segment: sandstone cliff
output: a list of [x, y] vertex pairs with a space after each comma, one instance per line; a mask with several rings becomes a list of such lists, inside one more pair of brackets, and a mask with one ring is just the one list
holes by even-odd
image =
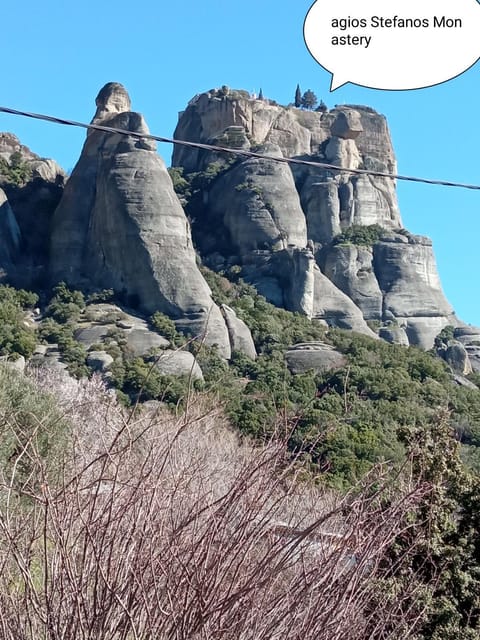
[[[160, 311], [175, 319], [178, 328], [194, 335], [206, 335], [207, 344], [216, 344], [224, 357], [230, 357], [230, 344], [226, 324], [219, 308], [212, 302], [210, 290], [197, 267], [188, 222], [173, 188], [164, 163], [156, 153], [155, 145], [152, 141], [91, 130], [53, 218], [50, 254], [50, 278], [52, 282], [64, 281], [75, 287], [97, 286], [113, 288], [129, 305], [150, 313]], [[121, 84], [109, 83], [100, 92], [96, 101], [97, 108], [93, 122], [142, 133], [149, 133], [142, 115], [130, 111], [130, 98]]]
[[[172, 164], [183, 169], [184, 178], [206, 174], [211, 177], [187, 204], [187, 211], [194, 221], [193, 234], [203, 258], [213, 268], [224, 269], [236, 264], [241, 267], [241, 275], [272, 302], [330, 324], [372, 334], [365, 321], [373, 321], [381, 327], [381, 336], [390, 340], [431, 348], [435, 337], [444, 326], [459, 323], [441, 289], [430, 239], [410, 234], [403, 228], [393, 179], [240, 157], [234, 160], [226, 155], [177, 145], [174, 150]], [[174, 138], [246, 149], [274, 156], [315, 160], [348, 169], [370, 169], [381, 172], [396, 173], [396, 162], [385, 117], [367, 107], [343, 105], [327, 112], [312, 112], [253, 98], [245, 91], [233, 91], [225, 87], [195, 96], [180, 115]], [[356, 239], [353, 231], [360, 227], [373, 228], [377, 235], [370, 240]]]

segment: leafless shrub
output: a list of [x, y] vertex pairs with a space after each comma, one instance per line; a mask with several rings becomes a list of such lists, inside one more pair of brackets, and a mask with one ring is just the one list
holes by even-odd
[[199, 397], [186, 414], [176, 419], [164, 411], [131, 413], [120, 407], [97, 380], [81, 383], [37, 379], [37, 384], [54, 391], [72, 429], [60, 475], [51, 476], [48, 461], [40, 455], [33, 435], [16, 454], [18, 460], [25, 455], [32, 461], [33, 491], [15, 485], [15, 463], [11, 475], [3, 477], [0, 492], [0, 636], [6, 640], [140, 639], [221, 640], [409, 638], [421, 613], [421, 605], [406, 611], [402, 603], [419, 589], [414, 575], [406, 575], [402, 583], [390, 581], [400, 569], [395, 564], [385, 570], [388, 547], [403, 534], [408, 534], [414, 548], [417, 525], [411, 514], [431, 488], [414, 482], [405, 469], [394, 478], [388, 469], [379, 468], [351, 493], [341, 496], [299, 480], [302, 465], [288, 457], [284, 439], [273, 440], [260, 448], [241, 442], [228, 428], [220, 408], [212, 408]]

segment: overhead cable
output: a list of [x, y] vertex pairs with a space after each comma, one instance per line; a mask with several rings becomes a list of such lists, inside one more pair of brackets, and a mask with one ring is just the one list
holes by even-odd
[[437, 180], [396, 174], [368, 169], [359, 169], [347, 168], [322, 162], [274, 156], [245, 150], [225, 147], [209, 144], [175, 139], [97, 124], [88, 124], [54, 116], [23, 111], [0, 106], [0, 112], [63, 125], [83, 128], [89, 130], [95, 130], [143, 139], [153, 140], [158, 142], [186, 146], [221, 153], [226, 153], [276, 162], [306, 166], [325, 170], [336, 173], [347, 173], [359, 175], [366, 175], [427, 184], [462, 188], [472, 190], [480, 190], [480, 185], [475, 185], [442, 180]]

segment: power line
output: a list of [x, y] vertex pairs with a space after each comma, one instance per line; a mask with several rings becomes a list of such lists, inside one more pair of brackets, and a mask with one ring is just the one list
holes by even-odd
[[23, 111], [0, 106], [0, 112], [50, 122], [57, 124], [130, 136], [141, 139], [148, 139], [163, 143], [180, 145], [223, 153], [227, 153], [288, 164], [294, 164], [317, 168], [329, 171], [388, 178], [398, 180], [451, 187], [455, 187], [473, 190], [480, 190], [480, 185], [475, 185], [448, 181], [423, 178], [365, 169], [350, 169], [322, 162], [272, 156], [245, 150], [237, 149], [202, 143], [180, 140], [96, 124], [88, 124], [54, 116]]

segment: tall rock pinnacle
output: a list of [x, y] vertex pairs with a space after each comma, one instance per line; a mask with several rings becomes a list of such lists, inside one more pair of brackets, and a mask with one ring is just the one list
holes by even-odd
[[[174, 318], [179, 329], [194, 335], [206, 335], [206, 344], [216, 344], [224, 357], [230, 357], [230, 346], [227, 328], [220, 310], [212, 301], [210, 290], [197, 266], [188, 222], [174, 190], [164, 163], [157, 154], [155, 142], [135, 137], [90, 130], [78, 162], [73, 171], [53, 219], [50, 258], [50, 279], [52, 283], [66, 281], [70, 286], [112, 288], [130, 305], [150, 314], [158, 310]], [[124, 87], [117, 83], [108, 83], [99, 93], [96, 100], [97, 109], [92, 122], [141, 133], [149, 133], [143, 115], [130, 111], [130, 99]]]

